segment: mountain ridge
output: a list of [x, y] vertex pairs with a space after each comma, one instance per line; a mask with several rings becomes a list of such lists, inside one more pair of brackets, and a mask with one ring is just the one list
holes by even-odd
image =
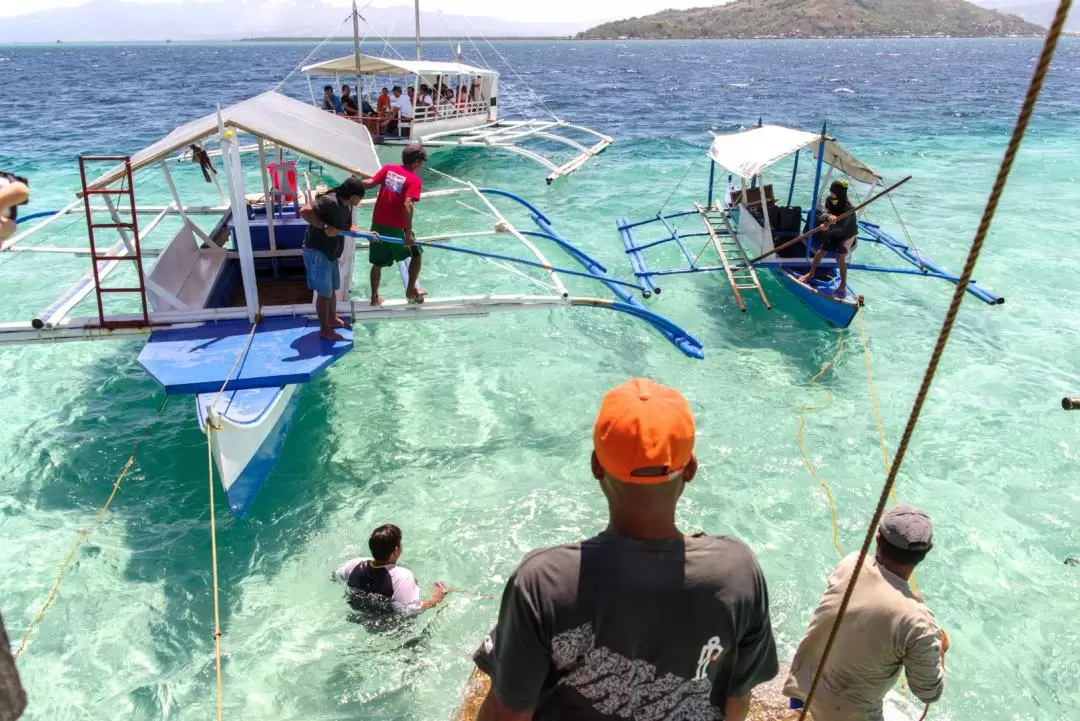
[[725, 4], [684, 10], [666, 10], [646, 16], [601, 24], [577, 35], [583, 39], [642, 38], [653, 39], [698, 39], [872, 37], [925, 36], [978, 37], [1026, 36], [1043, 34], [1044, 29], [1017, 16], [1002, 13], [962, 0], [733, 0]]

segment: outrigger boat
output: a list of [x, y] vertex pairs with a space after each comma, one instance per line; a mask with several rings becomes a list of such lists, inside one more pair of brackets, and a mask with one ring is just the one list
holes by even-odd
[[[851, 193], [852, 201], [865, 197], [864, 205], [886, 195], [895, 185], [875, 195], [884, 185], [883, 177], [825, 133], [815, 133], [773, 125], [763, 125], [727, 135], [714, 133], [707, 155], [710, 161], [707, 197], [688, 210], [669, 213], [659, 212], [653, 217], [637, 221], [619, 217], [617, 227], [634, 273], [646, 289], [646, 297], [660, 293], [659, 279], [681, 274], [722, 273], [740, 310], [746, 312], [745, 292], [759, 299], [767, 309], [772, 307], [759, 273], [767, 270], [775, 280], [817, 316], [833, 327], [847, 328], [864, 302], [849, 282], [843, 295], [838, 295], [840, 280], [835, 258], [825, 258], [814, 277], [801, 281], [817, 248], [813, 234], [818, 205], [833, 179], [842, 177], [865, 188], [863, 194]], [[956, 283], [959, 279], [929, 258], [911, 243], [899, 239], [879, 225], [859, 217], [857, 244], [872, 244], [894, 253], [904, 264], [895, 266], [848, 262], [848, 274], [861, 272], [917, 275]], [[800, 158], [805, 153], [816, 164], [809, 192], [809, 210], [795, 204]], [[655, 270], [647, 260], [646, 251], [677, 245], [686, 265]], [[784, 160], [793, 163], [785, 203], [780, 203], [765, 175]], [[972, 281], [966, 291], [989, 305], [1001, 304], [1005, 300]], [[724, 188], [717, 194], [717, 167], [728, 173]], [[641, 237], [643, 229], [656, 227], [660, 237]], [[685, 219], [697, 222], [688, 230]]]
[[[271, 91], [184, 125], [130, 157], [80, 157], [81, 192], [65, 209], [37, 215], [37, 224], [0, 244], [0, 251], [54, 259], [89, 256], [90, 266], [68, 289], [30, 318], [0, 323], [0, 345], [149, 336], [137, 359], [170, 395], [193, 395], [200, 427], [212, 426], [212, 451], [230, 507], [243, 516], [274, 467], [303, 386], [352, 349], [351, 331], [343, 331], [344, 341], [319, 340], [311, 291], [306, 286], [301, 250], [306, 225], [297, 212], [312, 195], [311, 182], [290, 158], [310, 158], [344, 173], [371, 177], [381, 168], [372, 139], [363, 126]], [[436, 267], [448, 269], [476, 259], [456, 260], [460, 254], [480, 256], [508, 271], [491, 292], [427, 297], [422, 305], [391, 298], [378, 307], [354, 298], [351, 286], [353, 253], [368, 246], [366, 238], [348, 243], [340, 262], [342, 282], [337, 312], [357, 323], [481, 316], [493, 313], [585, 306], [616, 310], [643, 319], [689, 356], [702, 357], [701, 345], [682, 330], [646, 308], [627, 291], [628, 284], [610, 277], [602, 265], [561, 237], [544, 214], [517, 195], [452, 179], [451, 187], [424, 193], [424, 219], [437, 218], [441, 231], [451, 213], [438, 210], [441, 197], [468, 195], [487, 217], [486, 226], [418, 238], [432, 248], [452, 247], [460, 253], [440, 258]], [[183, 200], [174, 173], [201, 185], [197, 167], [177, 163], [179, 158], [200, 157], [203, 175], [216, 183], [222, 203], [195, 204]], [[155, 206], [137, 205], [134, 181], [156, 171], [168, 187], [169, 202]], [[572, 295], [563, 278], [580, 277], [610, 290], [614, 299]], [[58, 220], [85, 215], [86, 238], [54, 233]], [[505, 202], [531, 219], [537, 229], [520, 232], [494, 202]], [[221, 187], [209, 153], [200, 146], [208, 140], [219, 142], [227, 188]], [[578, 270], [556, 269], [539, 247], [540, 243], [561, 249]], [[254, 142], [259, 164], [242, 163], [240, 137]], [[526, 249], [532, 260], [504, 254], [507, 243]], [[526, 291], [508, 292], [506, 280], [529, 282]], [[90, 168], [103, 162], [109, 170], [94, 178]], [[465, 247], [464, 241], [487, 242], [486, 250]], [[258, 192], [247, 194], [245, 182], [255, 178]], [[63, 282], [51, 267], [48, 282]], [[458, 275], [475, 285], [475, 272]], [[120, 239], [108, 243], [103, 236], [116, 233]], [[75, 315], [86, 304], [90, 313]], [[408, 267], [399, 266], [404, 281]]]
[[312, 103], [320, 107], [323, 101], [312, 83], [312, 77], [332, 79], [335, 87], [342, 81], [354, 81], [359, 94], [374, 105], [379, 89], [396, 85], [412, 89], [416, 98], [421, 98], [421, 84], [436, 89], [468, 87], [468, 101], [455, 99], [448, 103], [414, 107], [412, 120], [400, 122], [393, 131], [382, 132], [381, 117], [370, 115], [350, 118], [366, 127], [373, 134], [380, 157], [384, 163], [399, 162], [401, 147], [411, 142], [421, 142], [429, 152], [452, 148], [479, 148], [514, 153], [540, 165], [548, 171], [548, 183], [575, 171], [612, 144], [612, 138], [585, 126], [572, 124], [550, 113], [548, 118], [528, 118], [519, 110], [516, 117], [502, 113], [506, 98], [500, 95], [499, 74], [496, 70], [462, 63], [460, 45], [454, 61], [423, 60], [421, 50], [419, 0], [415, 0], [416, 59], [412, 60], [361, 54], [360, 17], [354, 1], [352, 10], [354, 51], [352, 55], [301, 66], [301, 70], [308, 78]]

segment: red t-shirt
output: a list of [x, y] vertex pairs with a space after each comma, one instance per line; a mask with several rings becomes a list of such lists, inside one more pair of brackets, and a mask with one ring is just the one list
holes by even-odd
[[372, 222], [394, 228], [405, 229], [404, 207], [406, 198], [410, 198], [416, 201], [420, 200], [422, 184], [421, 178], [411, 171], [399, 165], [389, 165], [381, 167], [372, 180], [381, 186], [374, 208]]

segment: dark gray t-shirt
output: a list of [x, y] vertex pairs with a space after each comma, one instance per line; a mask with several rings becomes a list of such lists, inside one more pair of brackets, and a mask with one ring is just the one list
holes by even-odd
[[[340, 230], [349, 230], [352, 223], [353, 208], [347, 203], [339, 199], [336, 193], [332, 191], [316, 198], [312, 204], [312, 209], [316, 217], [321, 221]], [[333, 237], [328, 236], [323, 229], [308, 224], [305, 236], [304, 243], [305, 247], [322, 251], [331, 260], [337, 260], [343, 253], [345, 237], [340, 235]]]
[[735, 538], [700, 536], [678, 541], [638, 541], [606, 532], [584, 542], [532, 552], [526, 556], [505, 587], [497, 626], [473, 656], [477, 666], [491, 676], [493, 692], [502, 704], [516, 713], [534, 710], [533, 721], [552, 719], [599, 721], [721, 720], [728, 696], [741, 696], [779, 672], [769, 613], [766, 583], [752, 550]]

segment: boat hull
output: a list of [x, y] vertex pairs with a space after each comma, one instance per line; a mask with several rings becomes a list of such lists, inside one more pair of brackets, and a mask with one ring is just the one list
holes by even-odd
[[230, 391], [223, 394], [212, 409], [217, 394], [199, 394], [196, 398], [197, 411], [201, 428], [205, 429], [208, 421], [218, 426], [211, 435], [211, 451], [231, 510], [238, 516], [244, 515], [273, 470], [292, 421], [299, 396], [300, 384], [291, 384], [280, 387]]
[[839, 286], [838, 272], [823, 280], [814, 279], [805, 284], [799, 280], [800, 269], [772, 268], [773, 274], [782, 285], [807, 308], [831, 326], [838, 328], [848, 328], [858, 312], [860, 305], [860, 299], [851, 289], [849, 285], [843, 297], [835, 296], [835, 289]]

